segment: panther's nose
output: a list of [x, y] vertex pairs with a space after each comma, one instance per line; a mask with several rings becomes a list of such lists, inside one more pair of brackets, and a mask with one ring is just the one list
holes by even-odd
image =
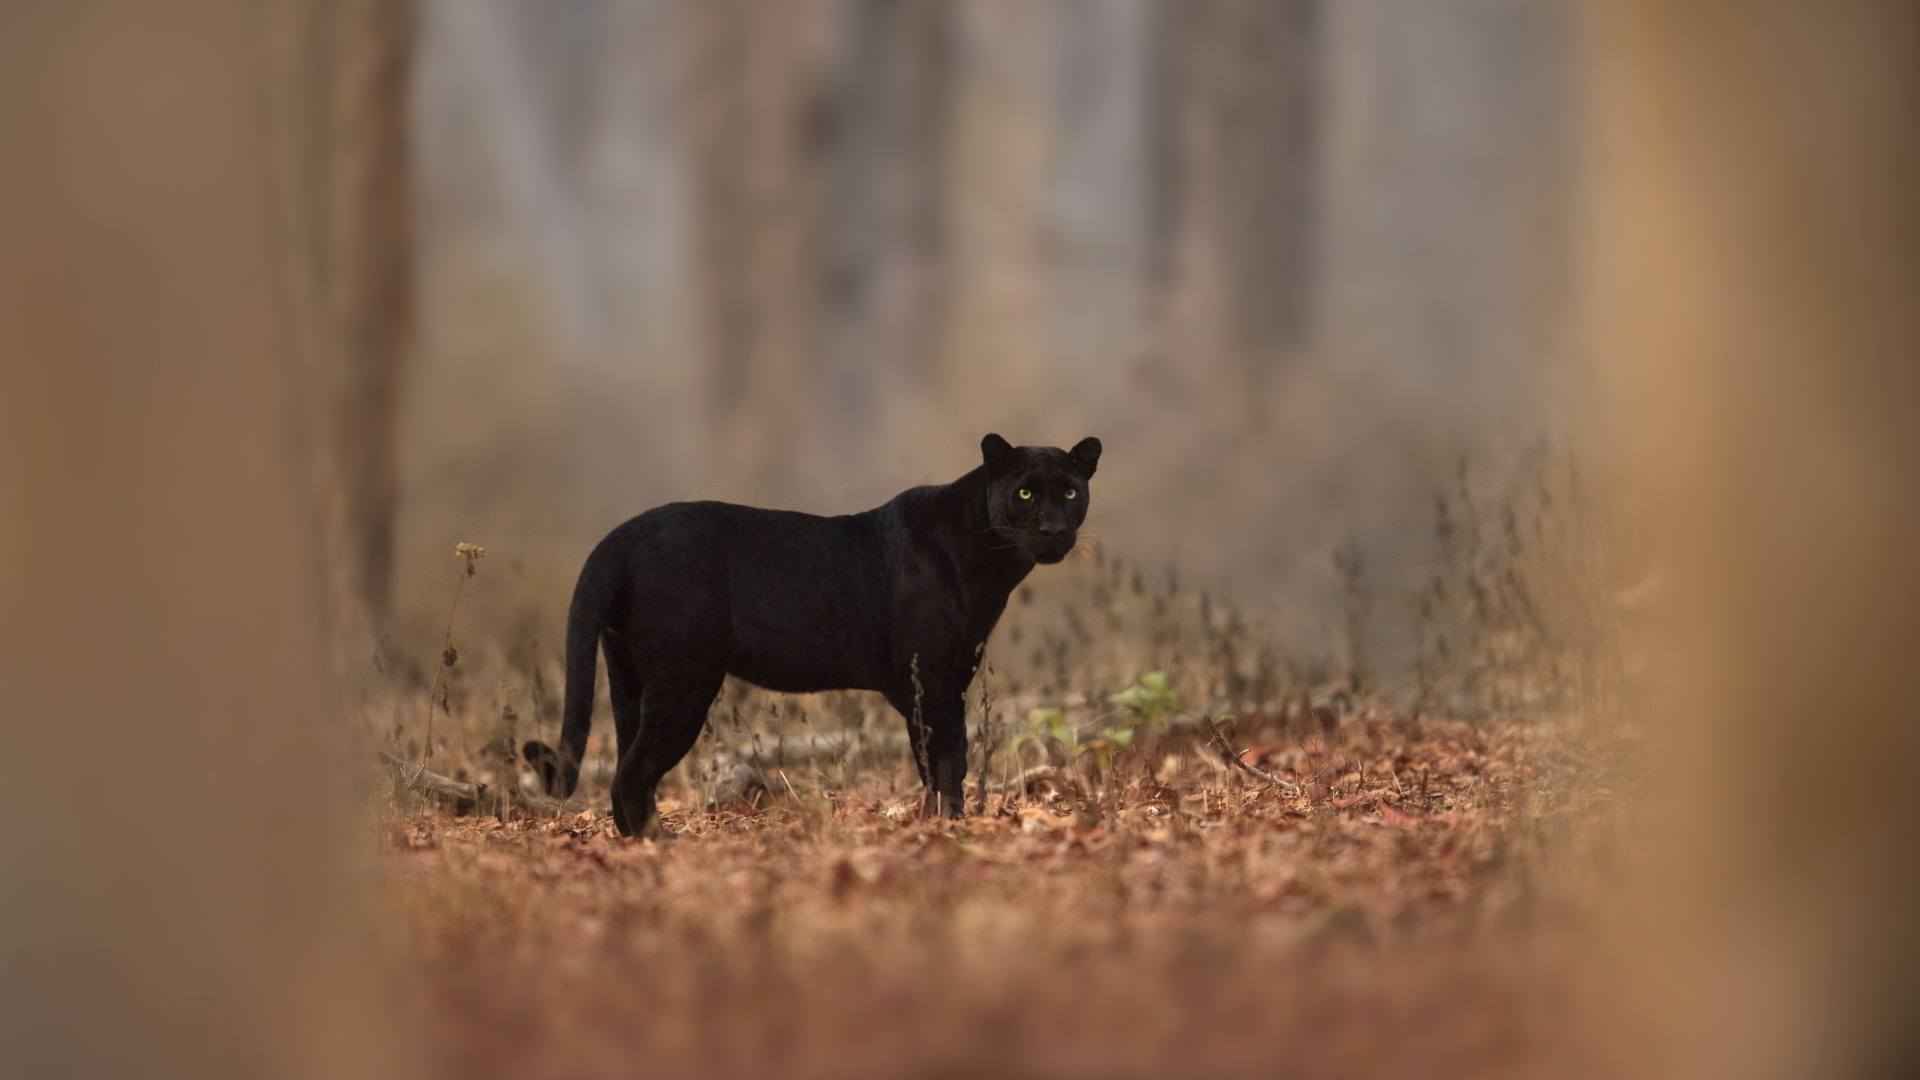
[[1038, 527], [1038, 531], [1044, 536], [1052, 538], [1066, 531], [1066, 526], [1064, 522], [1042, 521]]

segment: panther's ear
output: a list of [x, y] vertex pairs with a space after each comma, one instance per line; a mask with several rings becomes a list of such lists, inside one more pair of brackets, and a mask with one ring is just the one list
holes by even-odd
[[1094, 474], [1103, 446], [1098, 438], [1088, 437], [1076, 444], [1067, 454], [1083, 479], [1090, 479]]
[[997, 434], [989, 434], [982, 439], [981, 447], [984, 463], [990, 475], [1002, 473], [1016, 461], [1016, 449], [1005, 439]]

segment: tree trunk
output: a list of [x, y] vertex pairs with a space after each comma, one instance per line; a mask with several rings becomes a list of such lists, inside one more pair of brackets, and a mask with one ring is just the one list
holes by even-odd
[[1268, 372], [1304, 343], [1307, 334], [1317, 129], [1318, 0], [1163, 0], [1160, 11], [1161, 181], [1157, 264], [1164, 291], [1163, 333], [1168, 359], [1244, 401], [1257, 403]]
[[701, 313], [698, 328], [717, 438], [717, 457], [748, 490], [739, 495], [772, 494], [786, 486], [806, 452], [806, 420], [814, 411], [822, 333], [822, 282], [828, 261], [825, 222], [830, 159], [841, 132], [831, 81], [831, 55], [839, 0], [804, 0], [767, 4], [744, 0], [684, 0], [680, 12], [686, 42], [683, 80], [694, 208], [693, 270]]
[[329, 100], [331, 150], [325, 288], [341, 345], [341, 379], [330, 398], [329, 440], [344, 501], [344, 519], [339, 528], [353, 596], [375, 633], [390, 613], [398, 488], [397, 441], [402, 373], [412, 322], [412, 218], [408, 116], [417, 19], [411, 0], [335, 0], [328, 7], [335, 51]]
[[830, 323], [823, 384], [828, 462], [850, 468], [872, 452], [883, 410], [900, 395], [924, 388], [932, 365], [941, 295], [945, 143], [952, 82], [951, 12], [942, 0], [855, 0], [844, 13], [841, 72], [835, 92], [841, 133], [833, 148], [827, 307]]
[[283, 284], [314, 298], [312, 306], [296, 305], [302, 324], [294, 340], [301, 385], [300, 422], [306, 427], [328, 576], [330, 638], [337, 672], [362, 667], [391, 611], [398, 488], [397, 442], [403, 367], [411, 336], [413, 299], [413, 228], [409, 113], [417, 27], [414, 0], [305, 0], [274, 23], [273, 61], [302, 79], [302, 89], [285, 103], [295, 128], [283, 134], [276, 176], [282, 229], [299, 243], [303, 257], [289, 262]]

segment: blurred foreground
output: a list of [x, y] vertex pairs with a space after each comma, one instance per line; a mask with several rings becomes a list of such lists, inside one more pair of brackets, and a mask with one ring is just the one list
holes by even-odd
[[1553, 724], [1421, 721], [1372, 710], [1325, 725], [1309, 711], [1232, 724], [1264, 767], [1303, 784], [1297, 796], [1223, 768], [1202, 734], [1152, 732], [1098, 782], [1038, 780], [1029, 795], [988, 793], [985, 812], [952, 825], [921, 820], [901, 767], [855, 773], [793, 765], [763, 810], [706, 812], [693, 789], [662, 803], [668, 839], [620, 841], [602, 810], [545, 821], [457, 820], [416, 812], [389, 817], [384, 841], [395, 903], [421, 949], [429, 1003], [428, 1045], [450, 1074], [474, 1076], [929, 1076], [1620, 1075], [1646, 1063], [1642, 1040], [1601, 1037], [1592, 1025], [1599, 975], [1591, 959], [1592, 884], [1569, 877], [1572, 864], [1618, 855], [1599, 849], [1599, 823], [1620, 816], [1605, 796], [1569, 795], [1568, 762], [1594, 760], [1601, 747]]

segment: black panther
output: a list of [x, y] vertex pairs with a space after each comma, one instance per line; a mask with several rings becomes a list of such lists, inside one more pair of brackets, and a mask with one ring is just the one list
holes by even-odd
[[726, 674], [781, 693], [850, 689], [879, 691], [907, 721], [914, 758], [941, 814], [959, 816], [967, 761], [964, 696], [983, 648], [1013, 589], [1039, 564], [1059, 563], [1075, 547], [1102, 443], [1087, 437], [1067, 452], [1053, 447], [1015, 447], [995, 433], [981, 440], [982, 464], [950, 484], [914, 487], [872, 511], [832, 518], [707, 501], [664, 505], [633, 518], [609, 533], [586, 559], [568, 615], [563, 723], [558, 750], [536, 741], [522, 748], [551, 795], [573, 794], [590, 729], [598, 647], [604, 647], [618, 746], [611, 810], [621, 833], [635, 836], [653, 818], [657, 783], [693, 747]]

